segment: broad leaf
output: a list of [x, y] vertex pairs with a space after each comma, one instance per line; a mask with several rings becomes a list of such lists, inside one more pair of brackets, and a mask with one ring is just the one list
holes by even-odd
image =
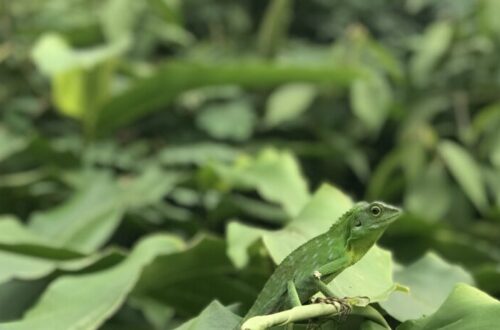
[[297, 83], [293, 84], [288, 84], [278, 88], [272, 93], [267, 102], [266, 113], [264, 120], [264, 124], [268, 127], [273, 127], [294, 119], [299, 116], [308, 109], [308, 108], [312, 103], [317, 93], [317, 92], [314, 86], [310, 84], [302, 84]]
[[116, 185], [108, 176], [101, 175], [88, 182], [67, 202], [51, 210], [36, 213], [30, 220], [30, 229], [43, 237], [54, 241], [61, 247], [65, 247], [85, 253], [94, 251], [107, 241], [119, 223], [124, 210], [119, 189]]
[[378, 131], [385, 121], [388, 114], [391, 97], [391, 90], [389, 85], [385, 78], [379, 74], [372, 72], [372, 74], [367, 78], [355, 80], [351, 87], [350, 98], [351, 106], [355, 115], [359, 117], [361, 121], [365, 123], [371, 130]]
[[256, 119], [255, 113], [250, 103], [243, 100], [244, 101], [234, 101], [222, 104], [213, 105], [202, 109], [196, 120], [197, 125], [211, 136], [218, 139], [225, 139], [239, 141], [247, 140], [253, 132]]
[[477, 289], [464, 284], [460, 284], [455, 287], [453, 291], [435, 313], [416, 321], [408, 321], [399, 326], [397, 330], [432, 330], [436, 329], [459, 330], [493, 329], [497, 328], [500, 321], [500, 302], [483, 292]]
[[155, 262], [146, 268], [143, 275], [133, 293], [134, 297], [154, 299], [174, 308], [179, 313], [185, 316], [195, 315], [215, 298], [225, 303], [244, 302], [250, 304], [257, 291], [240, 278], [235, 277], [236, 270], [226, 255], [226, 246], [224, 241], [208, 237], [204, 237], [189, 249], [185, 251], [158, 258]]
[[[175, 237], [163, 235], [150, 236], [138, 243], [128, 258], [116, 266], [105, 270], [78, 276], [63, 276], [54, 281], [47, 289], [33, 308], [29, 310], [21, 320], [7, 323], [0, 324], [0, 328], [7, 330], [39, 329], [44, 330], [96, 329], [119, 308], [137, 282], [144, 267], [151, 262], [158, 256], [180, 250], [183, 246], [182, 242]], [[77, 300], [79, 304], [68, 304], [68, 302]]]
[[455, 143], [450, 141], [445, 141], [440, 143], [439, 147], [439, 151], [451, 173], [467, 195], [478, 209], [484, 210], [487, 204], [487, 200], [484, 183], [481, 173], [481, 169], [475, 160], [466, 149]]
[[160, 151], [158, 157], [160, 162], [168, 166], [185, 165], [202, 165], [210, 161], [227, 162], [233, 161], [241, 154], [237, 149], [225, 144], [204, 142], [204, 143], [181, 145], [183, 144], [166, 147]]
[[370, 298], [370, 303], [376, 302], [385, 301], [396, 288], [393, 278], [392, 269], [393, 264], [392, 259], [392, 254], [388, 251], [374, 245], [368, 252], [358, 263], [353, 266], [346, 269], [333, 280], [329, 285], [333, 292], [339, 297], [361, 297], [366, 296]]
[[174, 330], [233, 330], [237, 326], [241, 319], [241, 318], [233, 313], [227, 308], [222, 305], [216, 300], [209, 305], [196, 317], [188, 321], [179, 327]]
[[440, 22], [430, 25], [426, 30], [416, 46], [417, 50], [410, 63], [410, 69], [413, 80], [416, 84], [421, 86], [428, 82], [433, 76], [432, 71], [449, 47], [453, 36], [453, 27], [450, 22], [444, 21], [440, 21]]
[[414, 263], [395, 272], [394, 277], [400, 283], [411, 288], [409, 293], [394, 292], [388, 300], [381, 303], [381, 306], [393, 317], [401, 321], [405, 321], [411, 319], [417, 319], [435, 312], [450, 293], [455, 285], [460, 282], [470, 284], [474, 283], [472, 276], [459, 266], [451, 265], [433, 253], [429, 253]]
[[235, 165], [231, 167], [214, 164], [214, 168], [220, 175], [222, 179], [237, 187], [246, 188], [254, 188], [266, 200], [280, 204], [290, 216], [296, 215], [308, 200], [310, 196], [306, 182], [302, 174], [297, 160], [291, 153], [270, 148], [262, 151], [255, 157], [242, 156], [237, 160]]

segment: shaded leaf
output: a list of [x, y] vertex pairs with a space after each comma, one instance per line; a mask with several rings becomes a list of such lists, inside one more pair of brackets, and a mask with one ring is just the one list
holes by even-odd
[[388, 113], [391, 97], [391, 90], [386, 80], [378, 74], [374, 73], [368, 78], [355, 80], [351, 87], [350, 100], [353, 111], [367, 126], [374, 131], [378, 131], [385, 121]]
[[234, 330], [242, 318], [233, 313], [227, 308], [222, 305], [216, 300], [209, 305], [196, 317], [188, 321], [175, 330], [223, 330], [225, 329], [230, 330]]
[[249, 103], [244, 101], [235, 101], [227, 103], [214, 105], [205, 108], [198, 116], [196, 122], [199, 127], [208, 133], [213, 137], [219, 139], [228, 139], [238, 141], [243, 141], [248, 139], [252, 134], [256, 119], [254, 111]]
[[492, 329], [496, 328], [500, 321], [500, 302], [483, 292], [477, 289], [464, 284], [458, 284], [453, 291], [435, 313], [416, 321], [408, 321], [399, 326], [397, 330], [431, 330], [438, 329], [461, 330]]
[[450, 293], [455, 285], [460, 282], [470, 284], [474, 282], [472, 276], [459, 266], [449, 264], [434, 253], [428, 253], [414, 263], [395, 272], [394, 276], [396, 281], [410, 288], [410, 293], [394, 292], [388, 301], [381, 302], [381, 306], [392, 316], [401, 321], [405, 321], [411, 319], [417, 319], [435, 312]]
[[[172, 236], [158, 235], [149, 237], [139, 242], [126, 260], [114, 267], [101, 271], [84, 275], [74, 276], [63, 276], [51, 283], [35, 306], [27, 312], [21, 320], [7, 323], [0, 324], [1, 329], [41, 329], [60, 330], [81, 329], [96, 329], [119, 308], [139, 278], [143, 268], [159, 255], [171, 253], [182, 248], [182, 242]], [[79, 304], [67, 304], [76, 299]]]
[[444, 167], [441, 162], [435, 162], [428, 165], [424, 172], [410, 185], [405, 197], [405, 209], [418, 215], [421, 215], [430, 220], [440, 220], [448, 210], [452, 202], [450, 194], [451, 187], [449, 185], [449, 180], [447, 179]]
[[49, 278], [42, 278], [44, 279], [25, 281], [17, 280], [13, 280], [6, 283], [0, 284], [0, 307], [0, 322], [4, 322], [14, 320], [22, 317], [26, 310], [30, 308], [42, 293], [50, 282]]
[[474, 158], [470, 155], [468, 151], [456, 143], [449, 141], [444, 141], [439, 144], [439, 152], [448, 168], [455, 179], [461, 186], [464, 191], [478, 209], [483, 210], [487, 207], [487, 201], [485, 189], [480, 167]]
[[418, 85], [423, 85], [429, 81], [433, 77], [432, 72], [438, 62], [443, 56], [450, 46], [453, 35], [453, 28], [449, 21], [440, 21], [429, 26], [426, 30], [416, 46], [417, 50], [410, 63], [410, 69], [413, 80]]
[[162, 256], [145, 269], [144, 273], [134, 291], [132, 296], [142, 298], [147, 297], [161, 302], [166, 305], [174, 307], [177, 312], [185, 316], [196, 315], [211, 301], [215, 298], [225, 303], [229, 303], [237, 301], [244, 302], [248, 305], [256, 294], [255, 290], [239, 278], [234, 277], [235, 269], [226, 255], [226, 246], [224, 241], [208, 237], [204, 237], [196, 243], [188, 250], [167, 256]]
[[169, 165], [190, 165], [188, 164], [202, 165], [213, 160], [221, 162], [228, 162], [232, 161], [238, 157], [240, 153], [237, 149], [227, 145], [223, 144], [204, 142], [206, 143], [202, 143], [183, 145], [176, 145], [164, 148], [159, 153], [159, 159], [162, 164]]
[[106, 242], [119, 223], [123, 212], [123, 207], [119, 189], [109, 177], [101, 175], [88, 182], [67, 202], [51, 210], [36, 213], [30, 220], [30, 229], [43, 237], [54, 241], [61, 247], [67, 247], [84, 253], [93, 251]]
[[24, 138], [26, 137], [17, 136], [11, 133], [6, 129], [0, 126], [0, 162], [14, 154], [24, 149], [29, 143], [29, 139]]
[[177, 184], [185, 178], [184, 174], [171, 171], [165, 171], [156, 166], [150, 166], [145, 169], [138, 176], [131, 179], [126, 179], [121, 182], [121, 186], [123, 202], [128, 208], [137, 208], [154, 204], [160, 202], [168, 193], [172, 191]]

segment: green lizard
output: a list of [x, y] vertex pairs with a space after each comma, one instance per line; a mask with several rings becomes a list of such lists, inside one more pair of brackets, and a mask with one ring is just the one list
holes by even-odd
[[253, 305], [243, 319], [242, 323], [253, 316], [269, 314], [300, 305], [305, 302], [319, 291], [328, 297], [335, 297], [325, 283], [329, 283], [341, 272], [361, 259], [375, 243], [389, 225], [399, 217], [402, 213], [400, 209], [381, 202], [360, 202], [347, 212], [324, 233], [313, 238], [299, 247], [287, 256], [279, 265], [264, 286]]

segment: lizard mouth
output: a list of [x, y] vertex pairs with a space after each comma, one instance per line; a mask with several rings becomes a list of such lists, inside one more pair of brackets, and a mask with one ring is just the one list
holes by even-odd
[[397, 210], [399, 211], [393, 213], [393, 214], [386, 217], [385, 217], [379, 221], [378, 221], [371, 226], [370, 227], [371, 229], [375, 229], [379, 228], [383, 226], [386, 226], [390, 224], [396, 220], [402, 215], [402, 211]]

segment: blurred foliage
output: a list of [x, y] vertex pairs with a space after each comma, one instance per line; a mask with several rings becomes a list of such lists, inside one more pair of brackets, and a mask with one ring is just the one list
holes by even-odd
[[[276, 264], [299, 244], [322, 231], [351, 205], [352, 200], [382, 200], [404, 206], [406, 214], [365, 258], [329, 285], [340, 295], [368, 295], [391, 326], [401, 329], [487, 329], [497, 325], [500, 293], [500, 65], [496, 57], [500, 50], [500, 3], [494, 0], [310, 1], [116, 0], [48, 0], [44, 1], [2, 1], [0, 9], [0, 328], [10, 329], [231, 329], [249, 306]], [[356, 325], [368, 329], [378, 327], [368, 321]]]

